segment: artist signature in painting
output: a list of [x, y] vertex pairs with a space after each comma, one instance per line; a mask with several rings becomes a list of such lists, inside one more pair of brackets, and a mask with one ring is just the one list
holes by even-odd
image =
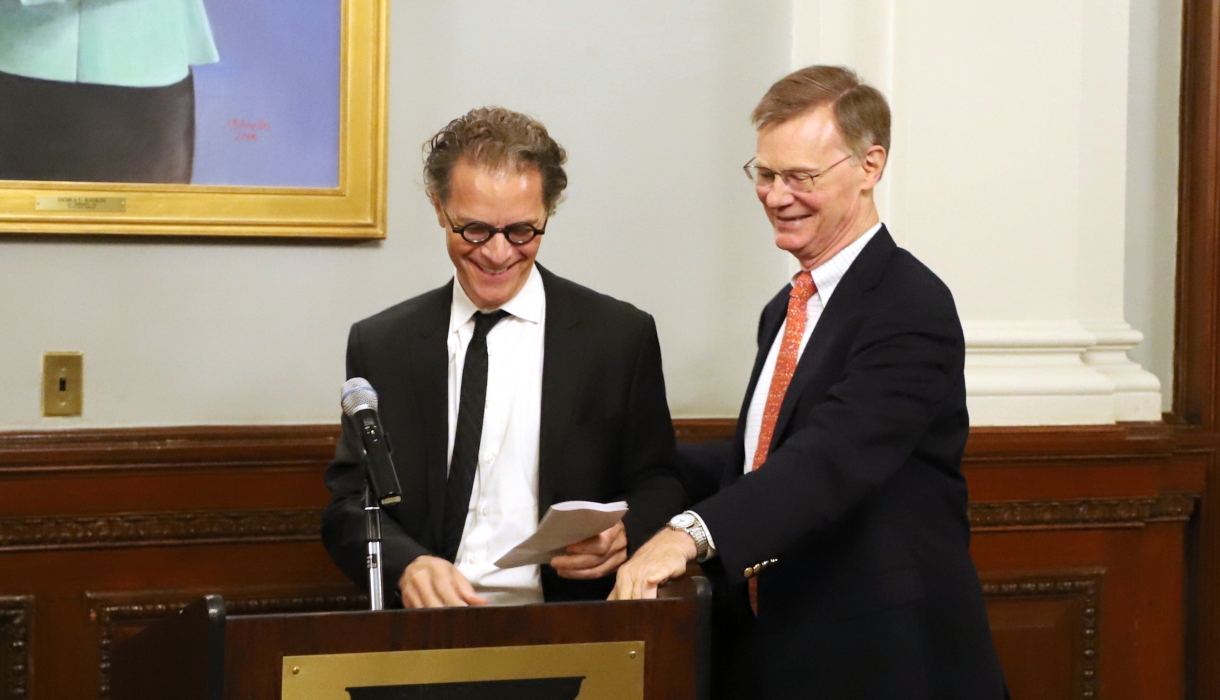
[[228, 119], [227, 127], [229, 131], [233, 133], [235, 141], [258, 142], [260, 134], [266, 135], [271, 129], [271, 125], [265, 119], [260, 119], [253, 121], [238, 118]]

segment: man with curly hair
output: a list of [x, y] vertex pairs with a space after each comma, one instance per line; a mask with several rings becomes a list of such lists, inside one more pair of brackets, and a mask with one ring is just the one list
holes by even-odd
[[[557, 276], [535, 263], [544, 232], [567, 183], [564, 150], [537, 120], [500, 107], [478, 108], [451, 122], [425, 145], [425, 183], [455, 269], [455, 280], [353, 325], [347, 349], [347, 375], [365, 377], [379, 393], [381, 419], [396, 448], [394, 458], [404, 496], [383, 521], [383, 566], [388, 600], [410, 607], [438, 607], [604, 598], [611, 590], [618, 565], [684, 505], [685, 495], [676, 473], [674, 435], [666, 399], [657, 334], [651, 315]], [[323, 539], [334, 561], [354, 582], [366, 580], [360, 440], [348, 422], [325, 480], [333, 498], [323, 517]], [[546, 565], [499, 570], [493, 562], [537, 529], [538, 519], [553, 504], [568, 500], [627, 501], [630, 509], [621, 523], [569, 549]]]

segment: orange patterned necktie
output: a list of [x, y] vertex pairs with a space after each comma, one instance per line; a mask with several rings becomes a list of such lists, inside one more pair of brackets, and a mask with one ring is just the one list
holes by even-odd
[[[777, 359], [764, 411], [757, 447], [750, 470], [756, 470], [766, 461], [783, 400], [794, 373], [799, 355], [800, 343], [804, 333], [807, 319], [807, 304], [817, 290], [809, 271], [802, 271], [795, 280], [789, 297], [784, 334]], [[757, 576], [749, 578], [749, 587], [751, 608], [757, 615]]]

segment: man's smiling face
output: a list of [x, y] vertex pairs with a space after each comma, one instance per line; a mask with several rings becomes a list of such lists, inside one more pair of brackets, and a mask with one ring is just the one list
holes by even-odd
[[875, 214], [871, 204], [871, 192], [879, 180], [884, 161], [884, 150], [879, 147], [870, 148], [869, 159], [858, 161], [854, 158], [830, 167], [851, 154], [844, 144], [831, 107], [824, 105], [802, 115], [759, 131], [755, 164], [778, 172], [793, 169], [825, 173], [815, 179], [812, 192], [795, 192], [778, 178], [771, 187], [755, 187], [773, 227], [776, 246], [796, 256], [805, 269], [812, 269], [826, 261], [867, 228]]
[[499, 228], [524, 221], [538, 228], [545, 226], [547, 215], [543, 200], [543, 178], [537, 168], [530, 165], [519, 171], [511, 165], [498, 170], [477, 164], [464, 157], [455, 164], [450, 174], [449, 199], [444, 204], [434, 201], [439, 223], [447, 231], [447, 250], [455, 267], [458, 281], [467, 295], [479, 309], [488, 310], [499, 308], [513, 298], [526, 283], [540, 245], [540, 235], [524, 245], [512, 245], [503, 234], [496, 234], [482, 244], [472, 244], [451, 229], [445, 213], [452, 218], [452, 224], [459, 227], [476, 220]]

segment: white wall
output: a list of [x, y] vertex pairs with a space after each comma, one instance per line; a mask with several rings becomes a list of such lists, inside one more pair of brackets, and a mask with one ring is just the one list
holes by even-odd
[[1144, 342], [1130, 351], [1129, 356], [1157, 375], [1163, 383], [1163, 410], [1171, 410], [1174, 339], [1174, 292], [1176, 259], [1179, 110], [1182, 4], [1179, 0], [1131, 0], [1131, 18], [1128, 109], [1125, 304], [1127, 321], [1144, 332]]
[[[697, 0], [631, 1], [608, 3], [393, 0], [390, 74], [389, 235], [384, 243], [352, 244], [0, 239], [0, 428], [320, 422], [335, 422], [347, 327], [356, 319], [445, 282], [451, 273], [440, 230], [420, 188], [420, 144], [444, 123], [474, 106], [496, 103], [540, 117], [570, 154], [568, 199], [549, 226], [539, 260], [556, 272], [652, 311], [660, 329], [672, 410], [676, 416], [736, 415], [749, 371], [758, 312], [783, 281], [786, 261], [770, 244], [769, 228], [739, 167], [754, 153], [748, 114], [766, 88], [790, 68], [791, 4]], [[85, 409], [80, 419], [42, 419], [39, 400], [41, 354], [53, 350], [79, 350], [85, 353]]]
[[[1172, 330], [1172, 261], [1167, 281], [1163, 261], [1165, 207], [1172, 222], [1171, 161], [1166, 162], [1166, 114], [1176, 114], [1176, 96], [1165, 88], [1175, 46], [1165, 33], [1174, 16], [1155, 0], [1035, 0], [1022, 3], [964, 3], [948, 0], [794, 0], [794, 63], [847, 63], [888, 94], [894, 111], [893, 150], [879, 204], [897, 239], [940, 275], [954, 292], [967, 337], [967, 384], [972, 425], [1094, 424], [1128, 420], [1158, 420], [1165, 401], [1158, 378], [1129, 358], [1128, 351], [1141, 342], [1142, 322], [1158, 337], [1145, 359], [1167, 369], [1173, 349], [1165, 345], [1165, 299]], [[1152, 247], [1158, 251], [1136, 274], [1149, 308], [1129, 319], [1125, 305], [1128, 238], [1139, 255]], [[1148, 57], [1156, 58], [1155, 80], [1127, 78]], [[1149, 155], [1130, 155], [1132, 141], [1146, 147], [1148, 139], [1157, 145]], [[1129, 206], [1128, 195], [1151, 184], [1158, 189]], [[1129, 106], [1138, 102], [1142, 110], [1129, 120]], [[1162, 23], [1148, 26], [1150, 14]]]
[[[961, 3], [948, 0], [805, 0], [753, 3], [678, 0], [607, 3], [394, 0], [392, 9], [389, 237], [385, 242], [358, 244], [0, 239], [0, 430], [39, 427], [334, 422], [346, 331], [351, 322], [445, 281], [451, 272], [440, 232], [420, 186], [420, 144], [447, 120], [476, 105], [497, 103], [539, 116], [571, 153], [569, 197], [549, 227], [539, 260], [561, 274], [639, 305], [658, 318], [673, 414], [684, 417], [736, 415], [751, 361], [757, 312], [786, 278], [787, 258], [772, 248], [766, 222], [739, 167], [754, 151], [748, 113], [769, 84], [793, 67], [819, 61], [851, 64], [890, 96], [895, 113], [893, 158], [878, 200], [897, 237], [951, 284], [972, 340], [972, 410], [976, 423], [1105, 422], [1117, 416], [1114, 377], [1156, 382], [1127, 356], [1161, 379], [1160, 405], [1168, 407], [1172, 351], [1180, 7], [1172, 0], [1032, 0], [1028, 3]], [[85, 352], [85, 415], [78, 419], [42, 419], [39, 404], [40, 357], [53, 349]]]

